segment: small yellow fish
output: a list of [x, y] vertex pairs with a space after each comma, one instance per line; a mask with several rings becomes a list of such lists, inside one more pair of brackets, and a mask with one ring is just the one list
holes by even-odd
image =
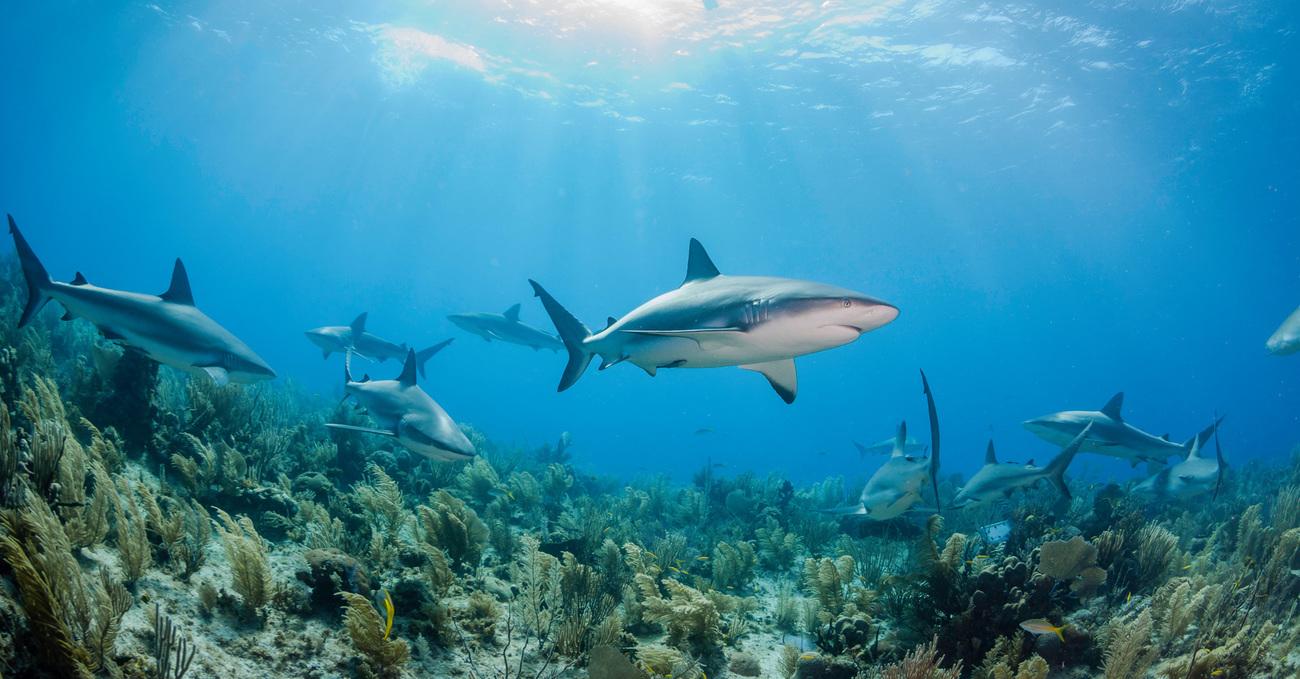
[[1219, 669], [1221, 670], [1216, 670], [1212, 672], [1211, 671], [1211, 676], [1215, 676], [1219, 675], [1223, 673], [1223, 670]]
[[1020, 627], [1026, 631], [1038, 636], [1055, 633], [1063, 643], [1065, 641], [1060, 631], [1064, 629], [1069, 625], [1064, 625], [1060, 627], [1055, 627], [1049, 622], [1043, 619], [1031, 619], [1020, 623]]
[[1130, 600], [1131, 602], [1132, 595], [1131, 591], [1126, 598], [1126, 602], [1127, 604]]
[[979, 559], [985, 559], [989, 558], [988, 555], [977, 555], [976, 558]]
[[601, 532], [607, 532], [609, 531], [611, 527], [605, 527], [603, 531]]
[[727, 589], [732, 590], [730, 589], [734, 589], [734, 587], [732, 586], [727, 586]]
[[1193, 566], [1189, 564], [1190, 565], [1184, 566], [1182, 569], [1184, 570], [1189, 569]]
[[653, 558], [658, 559], [658, 557], [653, 553], [647, 550], [645, 553], [646, 554]]
[[709, 559], [709, 557], [705, 556], [699, 556], [701, 557], [697, 557], [697, 561], [705, 561]]
[[678, 573], [682, 573], [683, 572], [679, 569], [675, 567], [670, 565], [668, 568], [673, 571]]
[[971, 560], [966, 560], [965, 563], [970, 564], [974, 564], [975, 562]]
[[813, 654], [805, 654], [800, 657], [800, 660], [808, 660], [817, 658], [817, 655]]

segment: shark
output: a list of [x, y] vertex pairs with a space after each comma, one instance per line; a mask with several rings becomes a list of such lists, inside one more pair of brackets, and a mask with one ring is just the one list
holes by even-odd
[[1216, 431], [1215, 442], [1215, 458], [1205, 457], [1202, 452], [1203, 445], [1199, 438], [1194, 444], [1186, 459], [1151, 476], [1134, 487], [1132, 492], [1156, 501], [1167, 501], [1199, 495], [1214, 490], [1216, 499], [1227, 464], [1223, 456], [1218, 436]]
[[356, 400], [357, 404], [377, 422], [379, 428], [369, 428], [328, 422], [327, 427], [391, 437], [411, 451], [438, 461], [453, 461], [471, 459], [477, 454], [475, 448], [451, 417], [426, 393], [416, 383], [417, 359], [415, 350], [409, 350], [402, 372], [396, 380], [370, 380], [368, 375], [357, 381], [353, 381], [348, 360], [345, 364], [345, 393]]
[[690, 239], [686, 280], [676, 289], [655, 297], [618, 319], [610, 317], [606, 328], [595, 335], [534, 280], [529, 281], [552, 320], [570, 357], [558, 385], [558, 392], [572, 387], [598, 354], [602, 359], [601, 370], [627, 361], [654, 376], [663, 368], [705, 368], [734, 366], [760, 373], [787, 404], [793, 402], [797, 393], [796, 357], [845, 345], [871, 330], [887, 325], [898, 316], [899, 309], [879, 299], [831, 285], [788, 278], [722, 275], [698, 240]]
[[1124, 394], [1120, 391], [1099, 411], [1065, 411], [1025, 421], [1023, 427], [1043, 439], [1060, 446], [1067, 446], [1087, 425], [1092, 424], [1090, 436], [1081, 444], [1080, 451], [1105, 455], [1128, 461], [1135, 468], [1138, 463], [1147, 461], [1162, 464], [1173, 455], [1185, 456], [1199, 437], [1207, 437], [1218, 423], [1182, 444], [1172, 442], [1166, 437], [1157, 437], [1142, 431], [1124, 421], [1121, 415]]
[[1300, 308], [1296, 309], [1281, 325], [1267, 341], [1266, 346], [1271, 355], [1289, 355], [1300, 351]]
[[933, 395], [924, 372], [920, 372], [927, 402], [931, 433], [932, 453], [928, 458], [910, 455], [906, 451], [907, 441], [906, 422], [900, 422], [890, 458], [875, 472], [864, 487], [856, 505], [818, 511], [839, 515], [863, 515], [875, 520], [888, 520], [901, 515], [918, 502], [929, 499], [922, 496], [922, 491], [928, 487], [933, 489], [935, 511], [941, 511], [944, 505], [938, 480], [940, 443], [938, 418]]
[[1093, 425], [1089, 423], [1046, 467], [1035, 466], [1031, 461], [1025, 465], [999, 463], [996, 457], [993, 443], [990, 439], [987, 447], [984, 466], [973, 476], [952, 501], [952, 506], [958, 508], [1011, 496], [1013, 491], [1033, 484], [1042, 479], [1048, 479], [1068, 500], [1071, 496], [1064, 479], [1064, 473], [1085, 440]]
[[[870, 455], [882, 455], [891, 454], [895, 446], [896, 439], [892, 437], [869, 445], [861, 444], [851, 438], [851, 441], [858, 451], [860, 456], [860, 461]], [[904, 446], [904, 452], [908, 455], [923, 455], [928, 447], [923, 445], [914, 437], [909, 437]]]
[[448, 315], [448, 320], [467, 332], [480, 336], [487, 342], [496, 339], [506, 342], [530, 347], [535, 350], [545, 348], [557, 353], [565, 348], [563, 342], [556, 336], [521, 322], [519, 318], [520, 304], [515, 304], [502, 314], [476, 312]]
[[[368, 312], [363, 312], [348, 326], [326, 326], [307, 331], [306, 335], [311, 342], [323, 350], [323, 357], [327, 359], [331, 353], [352, 353], [363, 357], [377, 359], [382, 363], [390, 358], [401, 360], [407, 358], [408, 348], [405, 343], [398, 345], [373, 335], [365, 330]], [[448, 339], [438, 344], [416, 352], [416, 365], [420, 376], [425, 378], [425, 363], [434, 355], [451, 343], [453, 339]]]
[[25, 327], [50, 300], [56, 301], [65, 310], [64, 321], [82, 318], [93, 324], [106, 339], [158, 362], [194, 374], [209, 377], [220, 387], [230, 383], [251, 383], [276, 378], [276, 373], [244, 343], [200, 311], [195, 304], [186, 270], [181, 260], [176, 259], [169, 289], [158, 296], [109, 289], [90, 284], [80, 271], [71, 283], [55, 282], [48, 273], [18, 228], [12, 215], [8, 215], [9, 230], [13, 237], [28, 290], [28, 299], [18, 324], [19, 328]]

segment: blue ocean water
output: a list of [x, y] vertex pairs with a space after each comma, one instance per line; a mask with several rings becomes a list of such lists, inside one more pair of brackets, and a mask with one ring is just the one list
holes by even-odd
[[[341, 395], [342, 359], [325, 360], [301, 333], [368, 313], [371, 332], [421, 348], [453, 335], [457, 342], [430, 362], [425, 388], [455, 419], [478, 426], [492, 439], [538, 444], [570, 431], [576, 456], [598, 473], [692, 472], [708, 460], [803, 479], [870, 473], [849, 442], [886, 439], [901, 418], [926, 439], [919, 367], [930, 375], [943, 425], [944, 471], [975, 470], [992, 435], [1004, 460], [1047, 459], [1055, 449], [1022, 429], [1021, 420], [1065, 409], [1095, 409], [1122, 390], [1129, 422], [1181, 441], [1226, 412], [1223, 443], [1230, 460], [1284, 456], [1300, 438], [1300, 357], [1265, 357], [1264, 341], [1300, 301], [1298, 16], [1294, 3], [1198, 1], [1081, 3], [888, 2], [721, 2], [712, 12], [692, 0], [606, 0], [314, 3], [233, 1], [163, 3], [29, 3], [3, 9], [0, 198], [58, 281], [81, 271], [96, 285], [148, 293], [165, 290], [173, 257], [185, 259], [198, 307], [248, 343], [281, 374], [324, 396]], [[526, 280], [533, 277], [593, 328], [681, 282], [689, 237], [700, 238], [723, 273], [777, 275], [831, 283], [883, 298], [902, 309], [899, 319], [845, 347], [799, 359], [799, 399], [787, 407], [758, 375], [734, 369], [664, 371], [653, 379], [628, 364], [585, 376], [571, 391], [555, 393], [564, 357], [481, 340], [453, 327], [446, 314], [523, 306], [523, 321], [551, 329]], [[1092, 455], [1079, 467], [1127, 477], [1135, 472]], [[357, 368], [381, 379], [400, 371], [393, 362]]]

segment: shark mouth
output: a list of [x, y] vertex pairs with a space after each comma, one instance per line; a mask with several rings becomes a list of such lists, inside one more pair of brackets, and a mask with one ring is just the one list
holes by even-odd
[[845, 324], [830, 324], [822, 326], [822, 328], [842, 328], [850, 330], [860, 335], [865, 332], [859, 327]]

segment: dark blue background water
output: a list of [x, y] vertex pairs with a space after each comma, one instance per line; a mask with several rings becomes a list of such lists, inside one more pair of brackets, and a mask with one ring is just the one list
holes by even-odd
[[[242, 1], [169, 3], [29, 3], [0, 11], [1, 198], [57, 280], [82, 270], [97, 285], [152, 293], [166, 289], [172, 257], [185, 259], [198, 305], [286, 376], [321, 394], [338, 393], [342, 360], [323, 361], [301, 332], [370, 312], [371, 331], [422, 347], [453, 335], [457, 343], [433, 360], [425, 388], [459, 421], [475, 423], [493, 438], [536, 444], [570, 430], [577, 454], [597, 470], [631, 474], [641, 467], [684, 474], [712, 460], [805, 478], [867, 473], [848, 440], [882, 440], [903, 417], [925, 439], [925, 406], [916, 369], [929, 373], [943, 422], [946, 471], [973, 470], [992, 428], [1004, 460], [1047, 459], [1055, 450], [1019, 427], [1024, 419], [1064, 409], [1095, 409], [1124, 389], [1129, 422], [1180, 441], [1227, 412], [1223, 440], [1230, 459], [1284, 455], [1300, 437], [1300, 357], [1265, 358], [1264, 341], [1300, 301], [1296, 10], [1290, 1], [991, 4], [974, 2], [758, 3], [725, 0], [711, 13], [692, 1], [275, 3]], [[524, 301], [523, 320], [550, 329], [525, 280], [534, 277], [590, 326], [678, 285], [691, 236], [701, 238], [722, 272], [810, 278], [873, 294], [901, 307], [900, 319], [846, 347], [799, 359], [799, 399], [786, 407], [758, 375], [734, 369], [664, 371], [654, 380], [629, 364], [586, 376], [569, 392], [555, 393], [564, 358], [467, 336], [445, 320], [446, 313], [501, 310]], [[358, 369], [389, 379], [400, 369], [391, 363]]]

